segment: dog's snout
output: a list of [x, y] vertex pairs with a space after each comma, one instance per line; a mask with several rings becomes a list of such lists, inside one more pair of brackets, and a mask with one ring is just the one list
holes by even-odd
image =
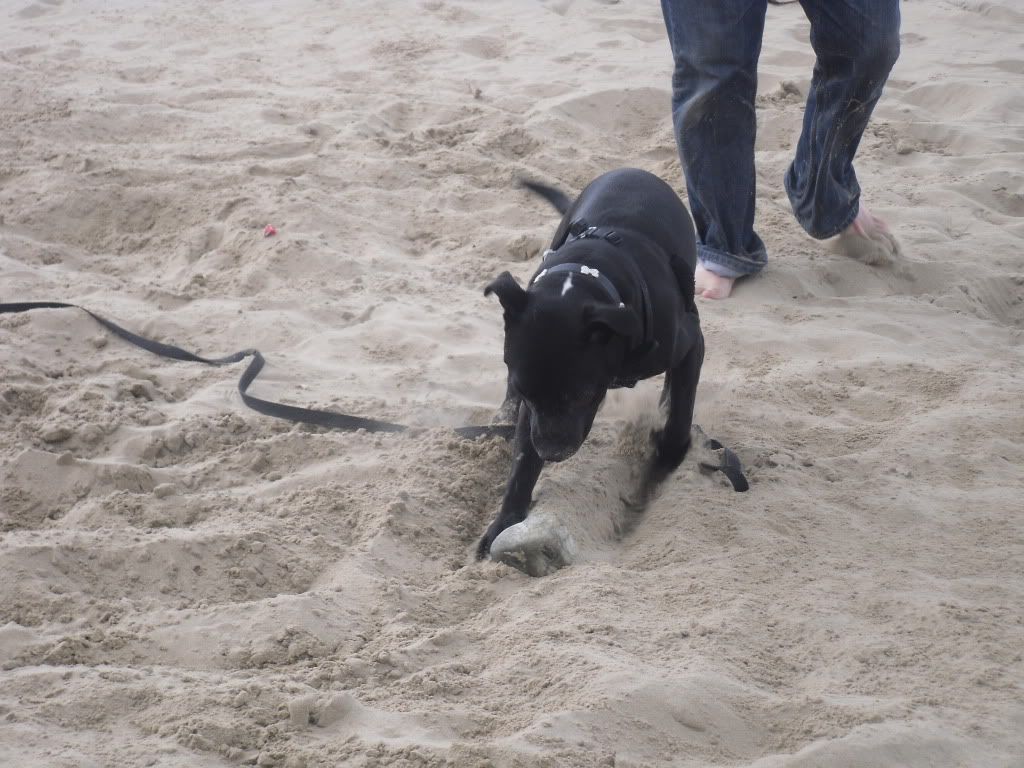
[[535, 442], [535, 448], [539, 456], [546, 461], [554, 463], [560, 462], [569, 459], [577, 452], [578, 448], [570, 445], [559, 445], [543, 444], [537, 445]]
[[531, 438], [535, 449], [541, 458], [549, 462], [560, 462], [572, 457], [579, 449], [586, 435], [584, 430], [579, 429], [570, 424], [546, 423], [541, 420], [534, 418], [531, 427]]

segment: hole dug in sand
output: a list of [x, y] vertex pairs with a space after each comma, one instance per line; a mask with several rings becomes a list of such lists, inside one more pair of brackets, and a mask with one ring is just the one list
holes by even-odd
[[[644, 510], [664, 481], [721, 464], [720, 453], [704, 447], [707, 437], [697, 425], [691, 429], [692, 446], [684, 463], [667, 478], [655, 477], [650, 468], [653, 448], [649, 435], [653, 421], [639, 420], [627, 425], [618, 438], [619, 445], [612, 456], [606, 447], [615, 439], [610, 426], [590, 438], [576, 457], [563, 463], [546, 465], [535, 493], [535, 502], [527, 519], [504, 530], [492, 543], [490, 558], [520, 570], [531, 576], [545, 576], [574, 563], [606, 559], [614, 557], [617, 545], [639, 522]], [[734, 493], [722, 475], [716, 475], [713, 480], [723, 483], [722, 493]], [[693, 482], [709, 483], [711, 479], [703, 477]]]

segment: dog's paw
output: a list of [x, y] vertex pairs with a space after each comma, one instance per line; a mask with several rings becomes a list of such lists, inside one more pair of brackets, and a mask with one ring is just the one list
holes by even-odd
[[477, 560], [482, 560], [487, 558], [491, 552], [491, 546], [494, 540], [507, 528], [510, 523], [504, 522], [500, 518], [493, 521], [488, 528], [477, 544], [475, 556]]
[[670, 471], [676, 469], [683, 461], [690, 447], [691, 441], [689, 437], [683, 441], [668, 438], [663, 430], [652, 430], [651, 436], [655, 449], [654, 460], [659, 467]]
[[479, 561], [485, 559], [489, 556], [491, 545], [496, 535], [491, 533], [490, 528], [481, 538], [477, 545], [475, 553], [475, 559]]

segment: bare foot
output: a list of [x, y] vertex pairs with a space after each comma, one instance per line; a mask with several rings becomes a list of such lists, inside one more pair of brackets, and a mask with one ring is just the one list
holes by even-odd
[[861, 203], [857, 216], [848, 228], [838, 235], [834, 247], [843, 254], [869, 265], [888, 266], [901, 255], [901, 247], [884, 222], [873, 214]]
[[708, 270], [698, 263], [695, 272], [695, 293], [703, 298], [714, 299], [723, 299], [729, 297], [736, 278], [723, 277]]

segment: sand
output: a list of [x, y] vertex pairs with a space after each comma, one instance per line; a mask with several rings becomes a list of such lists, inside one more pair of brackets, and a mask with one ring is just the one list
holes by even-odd
[[583, 453], [543, 475], [537, 509], [595, 534], [572, 565], [537, 579], [502, 564], [472, 562], [472, 548], [497, 508], [510, 456], [503, 442], [456, 440], [448, 427], [488, 421], [503, 395], [500, 310], [481, 288], [503, 269], [525, 278], [557, 222], [553, 211], [513, 187], [520, 174], [576, 190], [598, 173], [624, 164], [645, 168], [683, 189], [668, 113], [671, 63], [657, 4], [559, 0], [496, 4], [470, 0], [380, 3], [242, 0], [9, 0], [0, 12], [0, 299], [77, 301], [146, 334], [212, 355], [257, 345], [270, 361], [254, 395], [401, 421], [419, 428], [404, 435], [347, 434], [289, 425], [246, 410], [234, 389], [241, 366], [214, 368], [159, 359], [111, 337], [80, 312], [50, 310], [0, 318], [0, 761], [11, 766], [772, 766], [1024, 766], [1024, 472], [1024, 89], [1024, 12], [1011, 0], [906, 2], [901, 55], [857, 161], [866, 199], [900, 237], [906, 256], [890, 267], [856, 264], [805, 236], [790, 215], [780, 181], [794, 145], [813, 60], [799, 6], [770, 7], [760, 78], [758, 227], [770, 250], [770, 267], [726, 302], [700, 305], [708, 345], [696, 421], [745, 459], [752, 489], [741, 495], [688, 459], [621, 542], [611, 536], [656, 416], [657, 381], [611, 396]]

